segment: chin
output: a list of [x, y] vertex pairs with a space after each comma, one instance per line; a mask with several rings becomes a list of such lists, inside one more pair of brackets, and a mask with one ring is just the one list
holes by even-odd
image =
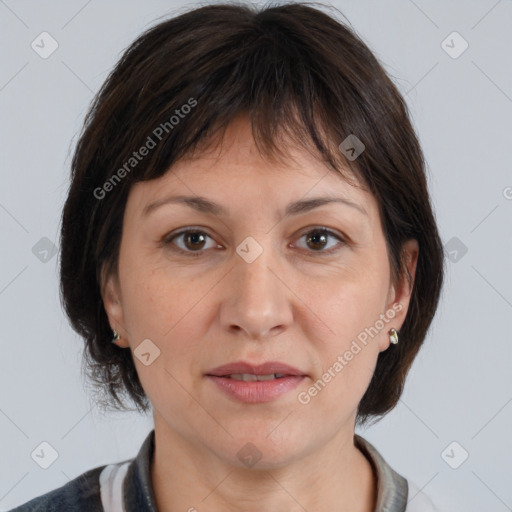
[[230, 461], [233, 465], [250, 469], [259, 470], [267, 469], [268, 470], [285, 466], [297, 459], [304, 450], [305, 442], [305, 435], [298, 437], [303, 440], [299, 443], [289, 432], [283, 431], [284, 435], [276, 437], [269, 434], [275, 426], [271, 427], [266, 425], [258, 430], [252, 433], [245, 431], [243, 435], [238, 435], [230, 429], [233, 437], [229, 442], [228, 450]]

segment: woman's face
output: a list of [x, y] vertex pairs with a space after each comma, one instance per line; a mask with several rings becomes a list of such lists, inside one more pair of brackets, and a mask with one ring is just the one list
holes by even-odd
[[[229, 127], [220, 152], [204, 154], [198, 159], [179, 162], [160, 179], [138, 183], [131, 188], [125, 211], [117, 281], [110, 276], [103, 294], [111, 326], [121, 334], [120, 346], [130, 347], [143, 388], [154, 407], [155, 428], [166, 430], [171, 437], [235, 465], [242, 465], [244, 450], [254, 450], [262, 465], [281, 465], [326, 446], [337, 435], [352, 439], [357, 407], [371, 379], [380, 350], [393, 350], [387, 333], [392, 326], [399, 330], [405, 318], [411, 292], [405, 281], [398, 288], [391, 285], [388, 255], [375, 199], [369, 193], [351, 186], [305, 151], [292, 150], [296, 165], [287, 167], [263, 161], [254, 145], [247, 120], [238, 120]], [[261, 373], [283, 373], [289, 376], [264, 382], [240, 382], [239, 377], [211, 376], [215, 369], [236, 361], [257, 365], [275, 361], [295, 368], [296, 376], [264, 367]], [[331, 202], [315, 207], [295, 207], [285, 214], [290, 204], [327, 196], [348, 202]], [[219, 206], [215, 214], [202, 203], [170, 202], [176, 196], [200, 197]], [[407, 245], [412, 276], [415, 270], [417, 246], [415, 240]], [[236, 369], [227, 370], [228, 374], [252, 372]], [[177, 234], [186, 228], [192, 233]]]

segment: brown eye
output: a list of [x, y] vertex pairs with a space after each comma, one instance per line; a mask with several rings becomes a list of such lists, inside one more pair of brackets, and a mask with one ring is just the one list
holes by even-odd
[[314, 231], [307, 234], [306, 243], [312, 248], [316, 250], [322, 250], [327, 245], [328, 237], [324, 232]]
[[[336, 247], [336, 244], [329, 246], [329, 240], [332, 239], [338, 240], [339, 243], [344, 244], [344, 240], [339, 236], [335, 233], [325, 228], [315, 228], [303, 234], [300, 238], [305, 238], [306, 242], [306, 248], [311, 250], [309, 252], [329, 253], [333, 252], [332, 247]], [[324, 250], [327, 246], [329, 250]]]
[[187, 248], [192, 250], [199, 249], [203, 248], [205, 240], [204, 234], [197, 232], [185, 232], [183, 239], [185, 244]]
[[[206, 251], [202, 249], [215, 247], [217, 244], [213, 243], [210, 247], [206, 247], [206, 243], [208, 238], [213, 241], [209, 235], [203, 231], [191, 229], [187, 229], [164, 238], [164, 245], [175, 245], [177, 251], [190, 256], [200, 256]], [[175, 242], [175, 240], [181, 241], [181, 244]]]

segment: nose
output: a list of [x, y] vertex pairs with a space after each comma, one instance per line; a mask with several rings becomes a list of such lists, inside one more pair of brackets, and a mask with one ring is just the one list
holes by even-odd
[[267, 246], [255, 260], [249, 263], [237, 253], [233, 255], [234, 265], [226, 280], [223, 297], [225, 298], [220, 306], [220, 320], [223, 328], [235, 334], [253, 340], [261, 340], [279, 334], [291, 325], [293, 318], [293, 299], [294, 295], [291, 290], [272, 250]]

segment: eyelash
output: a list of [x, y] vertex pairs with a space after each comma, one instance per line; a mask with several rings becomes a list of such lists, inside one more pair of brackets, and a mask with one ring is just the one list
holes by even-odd
[[[193, 233], [197, 233], [205, 235], [213, 240], [213, 238], [205, 231], [198, 229], [192, 229], [188, 228], [178, 232], [169, 234], [164, 237], [162, 241], [165, 246], [172, 244], [173, 240], [184, 234]], [[345, 240], [338, 234], [324, 227], [315, 227], [303, 233], [299, 238], [299, 239], [311, 233], [316, 233], [337, 239], [342, 246], [346, 244]], [[174, 247], [172, 250], [177, 252], [186, 256], [195, 257], [201, 256], [207, 250], [190, 251], [186, 251], [178, 247]], [[311, 250], [307, 252], [319, 255], [319, 256], [330, 255], [342, 248], [340, 247], [325, 250], [315, 251]]]

